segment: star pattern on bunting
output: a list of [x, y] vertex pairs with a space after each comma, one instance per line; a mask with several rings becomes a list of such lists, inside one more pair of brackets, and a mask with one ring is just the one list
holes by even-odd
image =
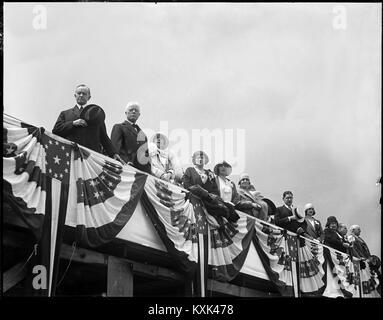
[[46, 173], [53, 178], [65, 183], [69, 183], [70, 161], [71, 145], [63, 143], [57, 140], [49, 137], [43, 133], [41, 142], [45, 150]]

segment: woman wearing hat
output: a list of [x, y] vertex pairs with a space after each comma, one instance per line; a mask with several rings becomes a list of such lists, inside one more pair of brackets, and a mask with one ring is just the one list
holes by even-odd
[[239, 201], [239, 196], [236, 189], [235, 184], [231, 180], [227, 178], [232, 172], [232, 168], [230, 164], [225, 161], [215, 164], [214, 171], [216, 177], [216, 181], [221, 199], [229, 203], [234, 204]]
[[335, 216], [331, 216], [327, 218], [327, 220], [324, 231], [324, 238], [323, 243], [328, 246], [332, 247], [332, 248], [342, 252], [347, 253], [347, 249], [349, 248], [349, 244], [344, 242], [342, 235], [338, 232], [339, 224]]
[[149, 154], [151, 162], [151, 168], [152, 174], [161, 179], [174, 183], [180, 182], [182, 177], [182, 169], [177, 158], [175, 156], [168, 148], [169, 142], [167, 137], [162, 133], [158, 132], [151, 137], [150, 142], [148, 146], [149, 150]]
[[185, 172], [183, 176], [183, 182], [184, 188], [189, 190], [193, 186], [199, 185], [202, 189], [206, 191], [206, 193], [204, 192], [205, 197], [210, 193], [218, 195], [218, 189], [213, 172], [210, 170], [204, 169], [204, 167], [209, 161], [208, 155], [202, 151], [197, 151], [193, 153], [192, 159], [193, 167], [188, 167]]
[[210, 214], [216, 218], [220, 225], [224, 225], [223, 216], [229, 221], [235, 222], [239, 219], [239, 215], [235, 211], [234, 206], [228, 202], [223, 201], [220, 197], [220, 192], [217, 185], [216, 178], [212, 171], [204, 169], [204, 165], [208, 163], [209, 159], [205, 152], [202, 151], [198, 151], [193, 154], [192, 159], [194, 166], [187, 168], [183, 177], [183, 183], [185, 188], [189, 190], [195, 195], [202, 199], [203, 203], [209, 214]]
[[247, 210], [251, 210], [254, 206], [250, 201], [241, 198], [234, 183], [230, 179], [226, 178], [232, 173], [232, 168], [230, 164], [225, 161], [223, 161], [217, 164], [216, 164], [214, 168], [214, 172], [216, 176], [216, 181], [221, 199], [227, 203], [234, 205], [236, 209], [243, 211]]
[[242, 173], [239, 180], [238, 184], [239, 186], [238, 193], [241, 200], [250, 203], [250, 207], [246, 208], [242, 207], [240, 210], [244, 211], [244, 212], [257, 218], [262, 220], [267, 221], [269, 216], [269, 208], [268, 204], [264, 200], [264, 198], [259, 191], [257, 191], [252, 183], [251, 183], [249, 175], [246, 173]]
[[320, 221], [314, 218], [315, 212], [316, 214], [313, 204], [309, 203], [307, 203], [304, 208], [306, 225], [305, 226], [306, 233], [313, 239], [322, 240], [323, 236], [323, 229]]

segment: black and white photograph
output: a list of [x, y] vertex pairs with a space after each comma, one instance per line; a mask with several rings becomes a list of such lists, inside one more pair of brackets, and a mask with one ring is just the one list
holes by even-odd
[[[211, 315], [239, 318], [238, 310], [230, 299], [261, 299], [271, 301], [277, 298], [326, 300], [381, 297], [381, 169], [382, 3], [130, 2], [82, 2], [4, 2], [2, 15], [1, 50], [3, 61], [3, 176], [2, 213], [2, 299], [38, 297], [48, 299], [98, 298], [103, 301], [119, 297], [142, 297], [150, 301], [142, 312], [151, 318]], [[188, 298], [189, 305], [176, 305], [175, 298]], [[205, 304], [191, 305], [195, 299], [203, 298]], [[167, 298], [157, 304], [153, 298]], [[224, 298], [225, 304], [211, 298]]]

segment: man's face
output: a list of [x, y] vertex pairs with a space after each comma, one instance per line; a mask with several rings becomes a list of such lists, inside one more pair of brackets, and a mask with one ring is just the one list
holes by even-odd
[[342, 224], [340, 224], [339, 227], [339, 233], [343, 236], [347, 234], [347, 229], [346, 225]]
[[245, 188], [250, 186], [250, 180], [247, 178], [245, 178], [241, 180], [240, 185], [241, 187]]
[[156, 141], [157, 147], [162, 150], [165, 149], [165, 139], [163, 137], [159, 136], [157, 136]]
[[140, 115], [140, 108], [138, 106], [134, 106], [134, 105], [130, 107], [129, 108], [126, 113], [127, 119], [131, 122], [135, 123], [139, 117]]
[[358, 228], [355, 228], [353, 232], [356, 236], [359, 236], [361, 232], [361, 230], [358, 226]]
[[285, 194], [287, 195], [283, 198], [284, 203], [288, 206], [291, 206], [293, 202], [293, 195], [289, 194]]
[[81, 106], [85, 105], [87, 102], [91, 97], [89, 88], [85, 87], [86, 86], [83, 86], [76, 88], [74, 96], [75, 96], [77, 104]]

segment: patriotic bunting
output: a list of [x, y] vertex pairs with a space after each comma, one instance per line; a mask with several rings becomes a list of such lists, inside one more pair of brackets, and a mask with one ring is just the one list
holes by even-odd
[[200, 278], [200, 294], [204, 295], [207, 277], [225, 282], [233, 280], [241, 271], [249, 251], [250, 244], [253, 243], [267, 276], [282, 296], [321, 295], [329, 297], [380, 297], [377, 290], [379, 282], [375, 273], [371, 271], [367, 262], [354, 259], [346, 254], [325, 247], [317, 241], [305, 239], [273, 225], [238, 211], [239, 220], [233, 223], [224, 219], [218, 221], [207, 210], [199, 198], [178, 186], [141, 172], [127, 164], [123, 166], [115, 160], [49, 133], [43, 129], [26, 124], [4, 114], [3, 131], [3, 195], [14, 211], [32, 230], [38, 243], [39, 263], [46, 267], [48, 274], [48, 288], [41, 294], [54, 295], [57, 272], [57, 265], [64, 225], [71, 227], [78, 244], [87, 247], [98, 247], [112, 240], [131, 219], [139, 200], [178, 269], [191, 279]]

